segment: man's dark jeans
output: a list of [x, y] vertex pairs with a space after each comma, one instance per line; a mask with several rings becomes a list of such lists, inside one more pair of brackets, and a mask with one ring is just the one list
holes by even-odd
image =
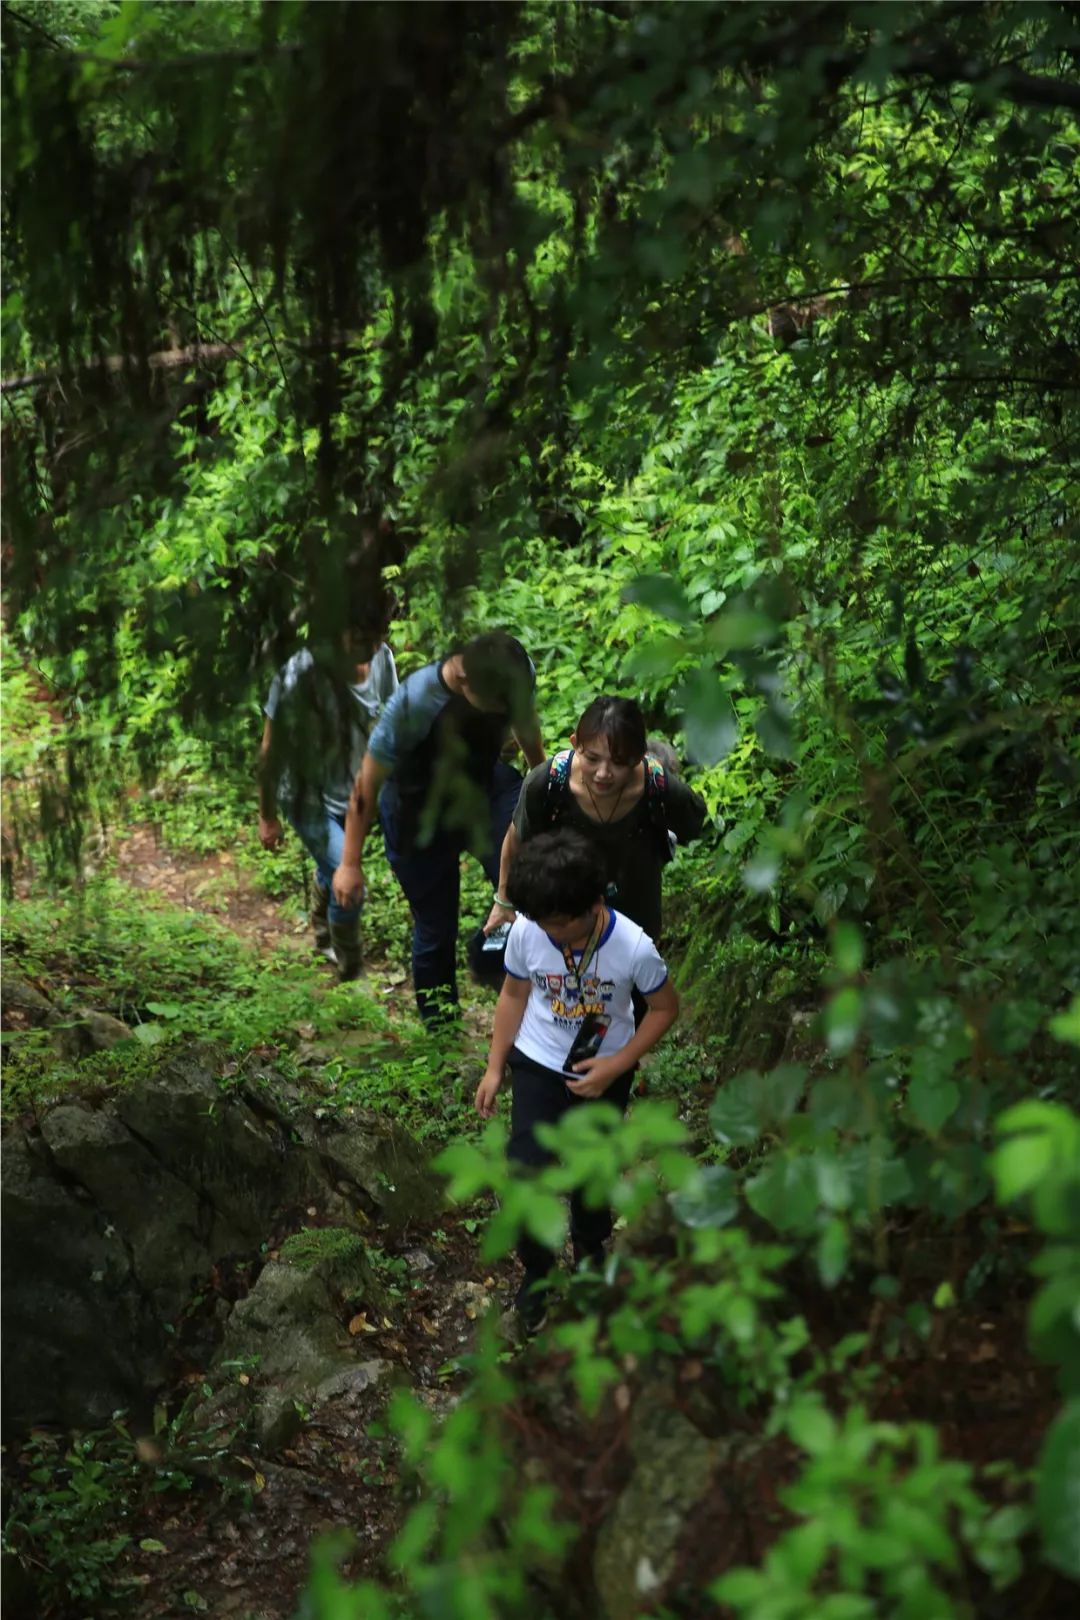
[[[619, 1077], [600, 1099], [584, 1099], [566, 1091], [566, 1076], [537, 1064], [514, 1047], [509, 1058], [512, 1081], [511, 1132], [507, 1150], [509, 1160], [533, 1172], [552, 1162], [553, 1154], [536, 1140], [535, 1127], [541, 1123], [555, 1124], [568, 1111], [583, 1107], [617, 1109], [620, 1115], [626, 1110], [634, 1078], [634, 1069]], [[576, 1256], [597, 1256], [612, 1230], [611, 1210], [586, 1207], [578, 1191], [570, 1196], [571, 1234]], [[527, 1281], [546, 1276], [556, 1263], [556, 1255], [528, 1234], [521, 1235], [517, 1250], [525, 1268]]]
[[[412, 971], [419, 1011], [426, 1024], [437, 1023], [453, 1012], [458, 1000], [455, 965], [458, 928], [461, 855], [471, 846], [465, 832], [439, 830], [429, 844], [420, 848], [403, 839], [399, 810], [392, 782], [382, 795], [381, 816], [388, 861], [410, 905], [413, 920]], [[522, 776], [514, 768], [500, 761], [496, 766], [488, 798], [490, 822], [485, 830], [488, 848], [480, 863], [493, 887], [497, 885], [501, 847], [521, 790]]]

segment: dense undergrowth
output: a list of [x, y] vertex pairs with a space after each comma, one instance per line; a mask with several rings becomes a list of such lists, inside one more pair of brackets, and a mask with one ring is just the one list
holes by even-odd
[[[1080, 890], [1080, 601], [1075, 19], [1068, 6], [458, 7], [449, 34], [443, 7], [32, 5], [4, 21], [11, 132], [7, 369], [37, 373], [5, 394], [11, 561], [4, 664], [7, 950], [64, 1007], [90, 999], [134, 1023], [136, 1039], [97, 1059], [54, 1060], [51, 1035], [13, 1031], [7, 1075], [15, 1115], [88, 1081], [114, 1083], [176, 1038], [222, 1039], [239, 1065], [265, 1044], [320, 1097], [382, 1106], [437, 1141], [458, 1198], [498, 1195], [484, 1254], [509, 1253], [519, 1223], [555, 1239], [569, 1185], [610, 1195], [628, 1224], [604, 1276], [565, 1284], [547, 1337], [517, 1361], [482, 1334], [467, 1396], [441, 1426], [403, 1399], [393, 1421], [418, 1493], [378, 1585], [347, 1591], [321, 1554], [308, 1605], [319, 1616], [543, 1616], [588, 1603], [610, 1509], [658, 1389], [706, 1435], [712, 1491], [687, 1508], [681, 1545], [624, 1600], [664, 1617], [719, 1611], [756, 1620], [923, 1620], [1063, 1613], [1062, 1579], [1079, 1578]], [[251, 768], [267, 681], [284, 653], [332, 634], [346, 566], [376, 573], [392, 599], [391, 643], [407, 671], [471, 630], [509, 624], [530, 646], [546, 741], [560, 744], [597, 690], [633, 691], [709, 802], [710, 828], [668, 873], [668, 932], [686, 1004], [680, 1036], [657, 1055], [625, 1131], [568, 1125], [558, 1167], [526, 1192], [505, 1177], [498, 1127], [477, 1140], [455, 1065], [371, 1000], [352, 1003], [294, 958], [258, 964], [213, 927], [73, 874], [101, 858], [100, 828], [151, 817], [176, 848], [231, 854], [249, 877], [302, 905], [296, 845], [271, 858], [256, 850]], [[374, 953], [403, 962], [408, 916], [378, 857], [366, 924]], [[298, 1028], [330, 1050], [304, 1066]], [[486, 894], [474, 876], [464, 910], [482, 917]], [[590, 1447], [611, 1473], [582, 1478]]]

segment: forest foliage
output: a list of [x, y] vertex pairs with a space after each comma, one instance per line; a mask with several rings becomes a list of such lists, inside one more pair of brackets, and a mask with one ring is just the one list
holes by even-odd
[[[727, 1077], [711, 1108], [705, 1153], [664, 1109], [639, 1109], [621, 1138], [566, 1132], [563, 1177], [519, 1200], [492, 1145], [450, 1147], [446, 1166], [461, 1197], [494, 1187], [503, 1205], [490, 1252], [507, 1252], [519, 1221], [554, 1232], [568, 1184], [604, 1185], [630, 1218], [672, 1195], [676, 1259], [631, 1265], [616, 1312], [558, 1328], [585, 1411], [595, 1410], [624, 1365], [702, 1356], [722, 1372], [734, 1404], [805, 1454], [786, 1529], [761, 1568], [725, 1572], [715, 1596], [748, 1617], [972, 1614], [966, 1559], [1004, 1591], [1032, 1556], [1080, 1579], [1080, 1533], [1068, 1479], [1080, 1477], [1080, 1087], [1080, 751], [1078, 747], [1080, 368], [1080, 44], [1074, 7], [907, 3], [498, 5], [21, 3], [4, 6], [5, 695], [9, 829], [44, 841], [58, 872], [113, 789], [134, 780], [246, 779], [268, 675], [298, 640], [333, 636], [346, 571], [390, 585], [393, 646], [408, 669], [468, 630], [509, 625], [535, 657], [546, 740], [564, 740], [587, 698], [606, 688], [638, 694], [653, 728], [678, 737], [716, 828], [677, 864], [682, 975], [701, 1028], [718, 1027], [731, 996], [762, 990], [746, 963], [820, 978], [820, 1059]], [[1017, 1283], [1031, 1263], [1030, 1349], [1059, 1372], [1063, 1402], [1034, 1485], [994, 1499], [927, 1425], [878, 1421], [866, 1361], [936, 1340], [943, 1315]], [[398, 1413], [404, 1445], [430, 1486], [399, 1542], [395, 1565], [420, 1613], [524, 1613], [526, 1567], [557, 1551], [546, 1487], [522, 1496], [501, 1558], [490, 1547], [509, 1459], [499, 1417], [515, 1388], [489, 1345], [473, 1391], [435, 1443], [416, 1410]], [[815, 1347], [802, 1300], [810, 1284], [850, 1310], [849, 1337]], [[919, 1257], [948, 1232], [967, 1234], [933, 1276]], [[395, 1599], [367, 1591], [364, 1614], [392, 1613]]]

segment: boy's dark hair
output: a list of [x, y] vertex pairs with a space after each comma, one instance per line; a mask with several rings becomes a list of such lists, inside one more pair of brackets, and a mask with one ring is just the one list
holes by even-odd
[[507, 883], [507, 897], [516, 910], [533, 919], [583, 916], [604, 896], [607, 882], [604, 857], [593, 842], [581, 833], [571, 830], [561, 830], [538, 835], [523, 845], [512, 864]]
[[526, 650], [518, 640], [506, 631], [496, 630], [475, 637], [459, 649], [466, 679], [471, 689], [483, 702], [515, 714], [526, 712], [530, 705], [534, 679], [532, 665]]
[[600, 695], [591, 702], [578, 722], [575, 733], [578, 748], [582, 748], [595, 738], [601, 737], [607, 740], [613, 762], [620, 765], [636, 765], [646, 752], [646, 729], [643, 715], [635, 700], [607, 695]]

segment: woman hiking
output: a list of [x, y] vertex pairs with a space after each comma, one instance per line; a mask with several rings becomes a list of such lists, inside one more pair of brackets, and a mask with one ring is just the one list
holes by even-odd
[[682, 843], [699, 836], [707, 814], [704, 800], [647, 750], [646, 727], [639, 705], [633, 700], [601, 694], [588, 705], [571, 737], [571, 748], [529, 771], [501, 849], [499, 881], [484, 933], [514, 919], [516, 913], [507, 895], [509, 872], [517, 852], [531, 837], [557, 826], [586, 833], [598, 847], [613, 881], [610, 897], [620, 911], [656, 940], [661, 931], [661, 884], [663, 868], [672, 857], [671, 834]]

